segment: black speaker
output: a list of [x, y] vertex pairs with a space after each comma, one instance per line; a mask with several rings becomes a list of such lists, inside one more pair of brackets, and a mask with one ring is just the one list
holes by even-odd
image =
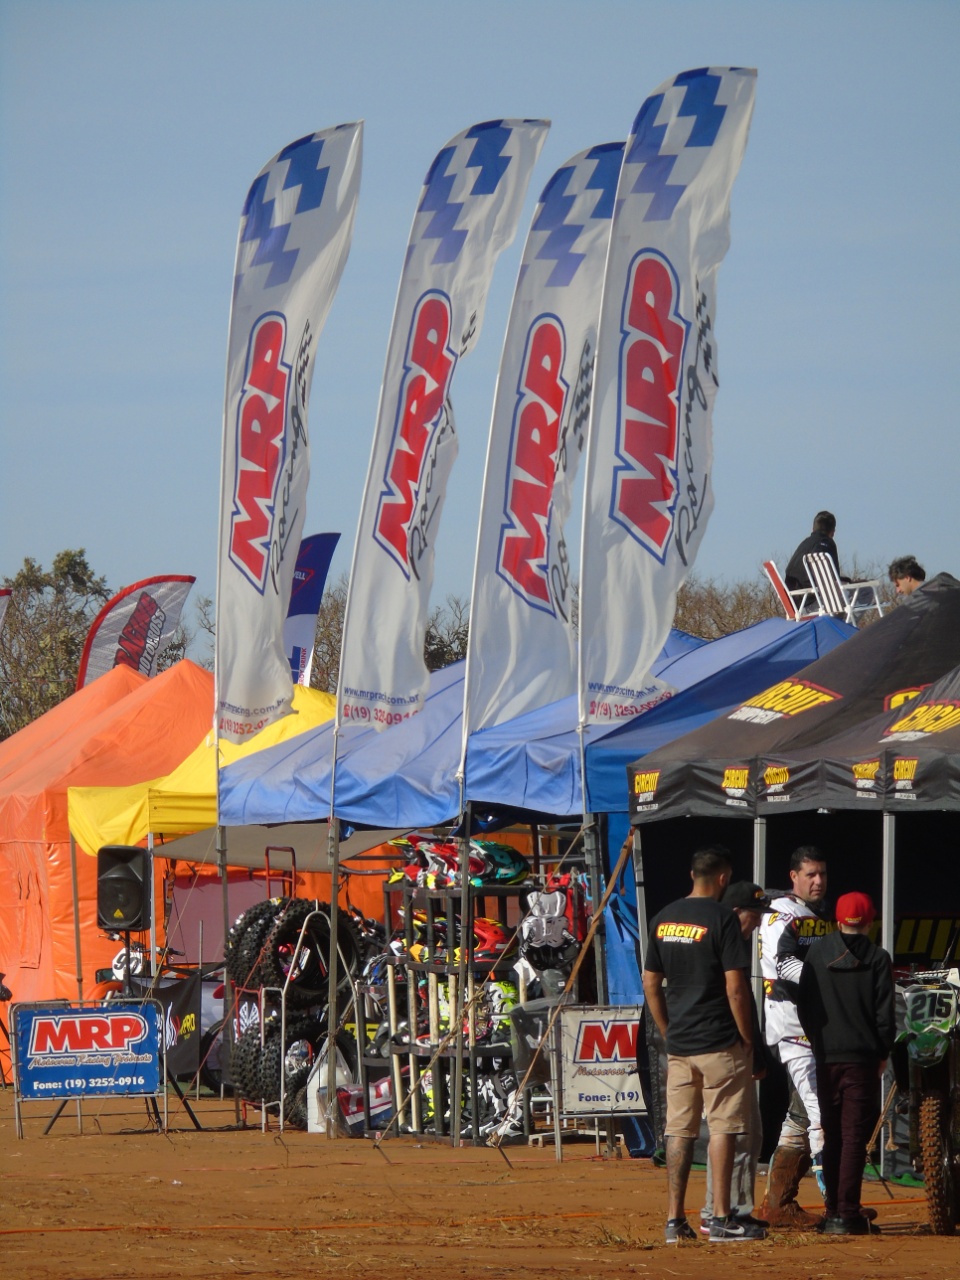
[[146, 927], [149, 904], [148, 863], [147, 851], [141, 847], [114, 845], [101, 847], [97, 855], [97, 913], [99, 927], [123, 932], [139, 930]]

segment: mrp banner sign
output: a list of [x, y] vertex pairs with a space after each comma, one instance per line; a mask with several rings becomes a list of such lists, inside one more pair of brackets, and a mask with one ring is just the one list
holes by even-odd
[[637, 1044], [641, 1011], [640, 1007], [575, 1006], [563, 1009], [560, 1016], [561, 1034], [562, 1110], [564, 1114], [601, 1115], [615, 1112], [635, 1114], [646, 1112], [637, 1069]]
[[55, 1005], [15, 1005], [12, 1018], [15, 1077], [21, 1099], [66, 1098], [119, 1094], [158, 1094], [161, 1084], [162, 1011], [155, 1001], [131, 1003], [112, 1002], [94, 1007]]
[[756, 72], [739, 68], [705, 68], [682, 73], [664, 84], [641, 106], [628, 141], [619, 178], [601, 306], [593, 405], [586, 460], [580, 607], [580, 722], [608, 724], [637, 714], [658, 697], [648, 671], [666, 638], [674, 616], [677, 591], [693, 563], [712, 507], [712, 413], [718, 385], [715, 325], [717, 271], [729, 243], [729, 201], [744, 151], [753, 107]]
[[601, 291], [623, 143], [609, 143], [578, 153], [552, 175], [541, 195], [527, 239], [504, 344], [489, 438], [469, 631], [463, 735], [499, 723], [574, 692], [576, 664], [572, 603], [574, 573], [564, 531], [572, 503], [573, 488], [589, 417]]
[[495, 261], [513, 238], [529, 179], [549, 126], [540, 120], [492, 120], [475, 125], [452, 138], [435, 158], [427, 174], [408, 243], [387, 352], [376, 426], [357, 534], [344, 623], [337, 722], [360, 721], [381, 729], [420, 710], [428, 680], [423, 654], [434, 559], [448, 477], [458, 450], [451, 400], [452, 383], [460, 360], [477, 345]]
[[306, 136], [283, 149], [259, 174], [248, 193], [241, 219], [228, 343], [221, 486], [216, 645], [218, 734], [233, 741], [242, 741], [289, 711], [294, 687], [283, 636], [304, 522], [309, 471], [308, 402], [318, 340], [337, 289], [349, 250], [359, 190], [362, 125], [350, 124]]

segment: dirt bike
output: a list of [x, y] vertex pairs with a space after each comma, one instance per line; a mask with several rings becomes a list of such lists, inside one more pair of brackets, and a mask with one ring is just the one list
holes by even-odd
[[910, 1157], [924, 1178], [929, 1223], [934, 1234], [954, 1235], [960, 1213], [960, 1013], [960, 973], [956, 967], [914, 973], [899, 985], [905, 1008], [905, 1028], [898, 1037], [897, 1084], [909, 1095]]

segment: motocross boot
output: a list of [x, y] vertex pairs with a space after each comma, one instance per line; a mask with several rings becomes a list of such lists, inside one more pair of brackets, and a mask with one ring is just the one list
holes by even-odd
[[778, 1146], [770, 1158], [766, 1194], [757, 1214], [758, 1218], [765, 1220], [771, 1229], [816, 1230], [820, 1218], [806, 1212], [796, 1201], [801, 1179], [811, 1167], [810, 1157], [799, 1147]]

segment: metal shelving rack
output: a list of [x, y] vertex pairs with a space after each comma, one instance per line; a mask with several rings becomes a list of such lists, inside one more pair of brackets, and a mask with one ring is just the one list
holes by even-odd
[[[392, 921], [397, 897], [404, 930], [405, 952], [387, 962], [389, 1042], [389, 1065], [402, 1131], [455, 1144], [465, 1135], [452, 1133], [448, 1113], [459, 1057], [457, 1039], [440, 1049], [444, 1036], [441, 987], [445, 989], [448, 1018], [456, 1013], [460, 969], [453, 946], [442, 945], [455, 938], [454, 922], [461, 908], [462, 892], [459, 885], [433, 889], [408, 884], [384, 886], [384, 920]], [[521, 916], [533, 884], [470, 886], [467, 898], [467, 919], [460, 924], [460, 946], [467, 946], [464, 1006], [468, 1011], [459, 1075], [466, 1075], [468, 1099], [473, 1100], [471, 1141], [476, 1145], [482, 1144], [477, 1104], [478, 1064], [485, 1059], [512, 1057], [509, 1044], [484, 1045], [476, 1043], [474, 1002], [477, 981], [513, 972], [516, 955], [494, 962], [473, 954], [473, 921], [482, 916], [494, 917], [511, 932], [516, 922], [510, 920], [510, 902], [517, 902]], [[371, 1129], [367, 1086], [374, 1070], [382, 1071], [386, 1059], [363, 1052], [359, 1055], [367, 1132], [375, 1137], [376, 1131]], [[425, 959], [412, 959], [410, 953], [415, 944], [413, 913], [418, 908], [425, 912]], [[422, 1108], [424, 1064], [433, 1062], [430, 1070], [433, 1095], [432, 1130], [427, 1130]], [[406, 1042], [399, 1042], [400, 1004], [397, 969], [406, 970], [406, 1019], [410, 1034]], [[417, 976], [427, 978], [427, 1036], [417, 1037], [419, 1005]], [[361, 1047], [367, 1044], [366, 1000], [361, 998], [358, 1013], [358, 1040]], [[438, 923], [442, 917], [448, 923], [443, 937]], [[403, 1075], [404, 1059], [408, 1075]]]

